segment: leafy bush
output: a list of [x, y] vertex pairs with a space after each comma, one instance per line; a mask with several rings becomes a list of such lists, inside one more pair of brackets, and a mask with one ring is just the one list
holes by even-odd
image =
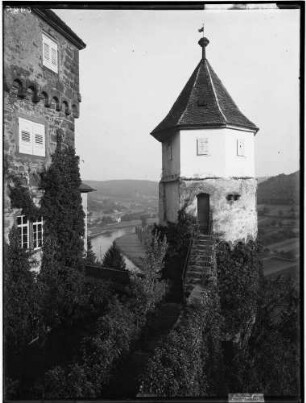
[[145, 396], [152, 395], [158, 397], [186, 397], [213, 396], [218, 390], [220, 386], [216, 380], [222, 378], [222, 362], [220, 354], [220, 336], [219, 323], [221, 320], [217, 308], [218, 305], [215, 294], [212, 290], [203, 294], [203, 300], [201, 304], [190, 306], [185, 309], [177, 326], [166, 336], [155, 350], [153, 356], [149, 359], [146, 370], [141, 381], [140, 393]]
[[218, 274], [218, 293], [220, 297], [221, 313], [225, 319], [224, 326], [224, 331], [231, 338], [237, 337], [240, 339], [239, 343], [243, 343], [242, 336], [247, 336], [246, 332], [251, 319], [256, 315], [259, 295], [260, 285], [262, 278], [262, 266], [258, 254], [258, 245], [251, 240], [247, 244], [239, 243], [232, 249], [228, 243], [221, 241], [216, 245], [217, 276]]
[[114, 370], [119, 364], [119, 360], [127, 354], [132, 344], [137, 338], [146, 322], [147, 313], [153, 310], [163, 297], [165, 290], [165, 283], [159, 280], [167, 245], [165, 240], [161, 243], [156, 236], [148, 246], [146, 257], [144, 261], [144, 275], [141, 279], [136, 277], [131, 280], [131, 285], [125, 295], [109, 298], [107, 308], [102, 311], [91, 330], [90, 334], [83, 339], [81, 352], [82, 358], [66, 366], [57, 366], [46, 372], [44, 380], [46, 397], [50, 399], [61, 398], [97, 398], [102, 396], [113, 374]]
[[110, 302], [106, 313], [97, 320], [94, 333], [83, 340], [82, 353], [82, 358], [81, 362], [72, 364], [65, 368], [56, 367], [48, 371], [45, 376], [45, 382], [46, 388], [45, 392], [48, 399], [68, 398], [72, 399], [81, 398], [96, 398], [102, 395], [103, 389], [109, 380], [113, 363], [123, 354], [128, 351], [131, 342], [137, 330], [133, 315], [130, 310], [126, 307], [115, 297]]

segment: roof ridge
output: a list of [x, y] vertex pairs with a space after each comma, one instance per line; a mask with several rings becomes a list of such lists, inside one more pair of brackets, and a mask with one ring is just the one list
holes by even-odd
[[222, 110], [220, 105], [216, 90], [214, 84], [213, 79], [212, 81], [211, 73], [210, 71], [211, 67], [207, 59], [205, 59], [205, 60], [210, 81], [215, 97], [218, 108], [220, 112], [224, 119], [225, 123], [228, 123], [228, 120]]
[[[193, 84], [191, 88], [190, 89], [190, 95], [197, 82], [199, 76], [200, 70], [200, 68], [202, 60], [198, 63], [198, 64], [195, 70], [196, 72], [196, 76], [193, 82]], [[182, 119], [183, 119], [187, 109], [188, 103], [189, 102], [187, 102], [182, 113], [181, 114], [180, 118], [178, 120], [178, 124], [180, 124]]]

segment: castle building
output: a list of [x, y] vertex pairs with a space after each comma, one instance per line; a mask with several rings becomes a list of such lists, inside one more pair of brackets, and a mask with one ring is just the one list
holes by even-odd
[[259, 128], [242, 114], [206, 58], [206, 50], [209, 40], [203, 36], [199, 41], [202, 51], [202, 58], [168, 114], [152, 132], [152, 136], [162, 143], [162, 176], [159, 187], [159, 223], [176, 222], [179, 210], [183, 208], [196, 218], [202, 232], [213, 234], [228, 242], [256, 240], [257, 232], [256, 190], [254, 154], [254, 138]]
[[4, 142], [4, 233], [6, 240], [10, 229], [15, 223], [19, 230], [21, 246], [39, 255], [43, 244], [43, 216], [32, 222], [17, 209], [12, 208], [8, 190], [11, 176], [17, 175], [22, 181], [23, 185], [28, 187], [35, 203], [38, 205], [42, 195], [39, 185], [39, 173], [51, 164], [51, 155], [55, 150], [59, 135], [64, 145], [74, 145], [75, 139], [75, 119], [79, 117], [79, 106], [81, 99], [79, 87], [79, 51], [85, 48], [85, 44], [52, 10], [37, 8], [18, 8], [4, 7]]

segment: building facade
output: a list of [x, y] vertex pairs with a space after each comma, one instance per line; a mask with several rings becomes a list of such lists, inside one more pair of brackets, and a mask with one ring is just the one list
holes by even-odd
[[33, 8], [20, 9], [7, 7], [4, 11], [4, 137], [3, 145], [4, 151], [4, 233], [6, 240], [11, 227], [16, 224], [20, 234], [21, 245], [39, 255], [43, 242], [43, 216], [33, 222], [29, 221], [27, 217], [20, 215], [20, 211], [12, 207], [8, 188], [11, 176], [18, 176], [21, 180], [23, 185], [28, 187], [36, 205], [39, 205], [42, 194], [39, 185], [39, 173], [51, 164], [51, 155], [55, 150], [58, 138], [66, 145], [74, 145], [75, 139], [75, 119], [79, 117], [79, 107], [81, 99], [79, 84], [79, 51], [85, 48], [85, 44], [52, 10]]
[[198, 42], [202, 49], [202, 58], [165, 119], [151, 133], [162, 145], [162, 176], [159, 187], [159, 223], [176, 222], [178, 211], [183, 208], [190, 214], [196, 217], [201, 229], [205, 233], [210, 232], [229, 242], [256, 240], [257, 233], [256, 187], [254, 153], [254, 139], [258, 129], [253, 123], [242, 114], [209, 63], [206, 57], [206, 46], [210, 42], [204, 37]]

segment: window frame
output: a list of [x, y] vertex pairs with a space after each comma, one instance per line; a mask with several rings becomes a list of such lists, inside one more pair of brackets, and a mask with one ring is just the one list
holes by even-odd
[[[246, 139], [237, 139], [237, 156], [240, 157], [246, 157], [245, 140]], [[239, 146], [242, 145], [242, 147]]]
[[[45, 125], [42, 123], [38, 123], [30, 120], [23, 117], [18, 117], [18, 147], [19, 153], [24, 154], [30, 155], [38, 157], [46, 157], [46, 134]], [[26, 133], [29, 135], [29, 140], [25, 141], [23, 134]], [[42, 140], [37, 141], [38, 135]]]
[[210, 155], [209, 150], [209, 138], [207, 137], [198, 137], [196, 140], [197, 157], [198, 156], [208, 156]]
[[[30, 247], [30, 240], [29, 221], [26, 215], [20, 215], [16, 217], [17, 227], [19, 238], [19, 243], [21, 248], [24, 249], [28, 250]], [[24, 234], [23, 229], [26, 228], [26, 234]], [[24, 235], [26, 235], [26, 242], [24, 242]], [[21, 222], [19, 223], [18, 224], [18, 220], [19, 218]], [[24, 247], [24, 245], [25, 244], [28, 246]], [[26, 222], [24, 224], [24, 218]], [[20, 229], [20, 234], [19, 232]]]
[[[59, 60], [58, 49], [58, 45], [57, 41], [56, 41], [47, 34], [43, 32], [42, 35], [42, 55], [43, 65], [58, 75]], [[46, 57], [46, 53], [45, 49], [48, 49], [48, 57]], [[53, 62], [53, 56], [55, 56], [55, 62]]]
[[[25, 215], [17, 215], [16, 220], [19, 238], [19, 243], [20, 247], [29, 251], [38, 251], [42, 249], [43, 245], [44, 223], [43, 216], [38, 217], [37, 219], [32, 221]], [[41, 225], [40, 238], [36, 237], [39, 233], [38, 225]], [[26, 235], [26, 242], [24, 242], [24, 235]], [[39, 241], [41, 241], [41, 245], [39, 247]], [[25, 233], [22, 229], [26, 228]], [[18, 223], [18, 219], [22, 220]]]
[[[33, 250], [38, 250], [42, 248], [43, 244], [43, 216], [41, 216], [34, 221], [32, 221], [32, 233], [33, 237], [32, 241], [33, 245]], [[39, 225], [41, 225], [41, 231], [39, 231]], [[39, 245], [39, 240], [41, 243], [40, 247]], [[40, 232], [40, 236], [39, 238], [39, 234]]]

